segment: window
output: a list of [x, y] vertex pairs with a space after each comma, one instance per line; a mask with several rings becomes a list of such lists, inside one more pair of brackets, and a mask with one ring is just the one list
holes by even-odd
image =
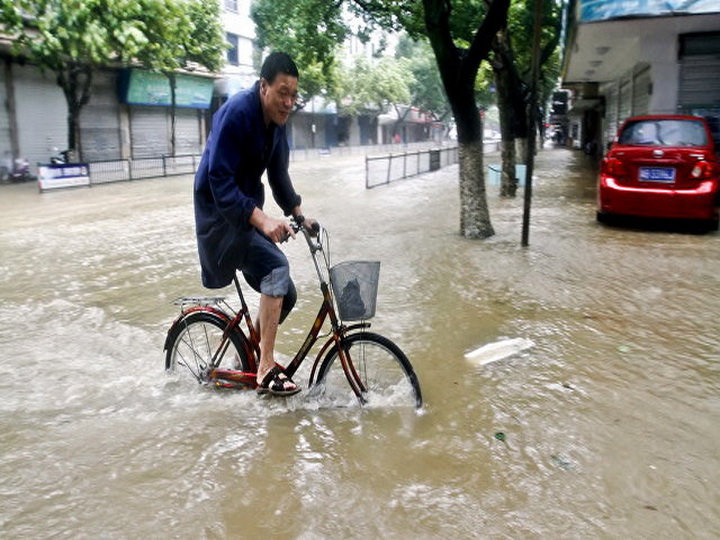
[[230, 65], [239, 65], [238, 46], [238, 35], [227, 33], [226, 38], [230, 46], [227, 52], [227, 60]]
[[651, 121], [647, 120], [630, 123], [625, 127], [619, 139], [620, 144], [628, 144], [662, 146], [677, 146], [684, 147], [703, 146], [707, 145], [706, 133], [702, 122], [680, 120], [660, 119]]
[[238, 11], [238, 0], [224, 0], [224, 5], [225, 11], [235, 13], [239, 12]]

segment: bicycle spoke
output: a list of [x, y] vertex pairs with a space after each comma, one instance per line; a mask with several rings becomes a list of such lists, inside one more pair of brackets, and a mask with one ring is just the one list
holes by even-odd
[[176, 327], [173, 334], [169, 338], [170, 345], [167, 350], [166, 369], [180, 373], [191, 374], [196, 381], [205, 382], [210, 371], [214, 368], [249, 370], [241, 335], [231, 332], [227, 334], [227, 322], [214, 314], [203, 312], [191, 313]]
[[[360, 333], [348, 337], [343, 345], [348, 361], [348, 372], [353, 386], [360, 388], [361, 395], [356, 397], [363, 403], [372, 406], [413, 405], [420, 408], [422, 401], [419, 384], [411, 365], [400, 349], [388, 339], [376, 334]], [[347, 395], [349, 380], [341, 364], [339, 351], [335, 348], [327, 356], [319, 369], [317, 382], [324, 386], [326, 393], [331, 396]]]

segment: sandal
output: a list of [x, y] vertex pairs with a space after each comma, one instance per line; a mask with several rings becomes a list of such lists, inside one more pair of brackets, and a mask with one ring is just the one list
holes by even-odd
[[[301, 388], [299, 387], [288, 377], [284, 373], [278, 366], [275, 366], [265, 375], [262, 381], [257, 388], [257, 394], [270, 394], [276, 396], [290, 396], [296, 394], [301, 391]], [[289, 388], [285, 385], [291, 385]]]

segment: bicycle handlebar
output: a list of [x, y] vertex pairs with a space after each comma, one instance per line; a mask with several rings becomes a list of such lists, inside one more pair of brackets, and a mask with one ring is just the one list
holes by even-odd
[[[302, 215], [292, 216], [290, 221], [290, 225], [294, 233], [303, 232], [311, 252], [314, 253], [317, 251], [322, 250], [321, 239], [320, 241], [321, 236], [322, 226], [315, 220], [309, 230], [304, 224], [306, 218]], [[288, 234], [283, 241], [287, 241], [290, 235]]]

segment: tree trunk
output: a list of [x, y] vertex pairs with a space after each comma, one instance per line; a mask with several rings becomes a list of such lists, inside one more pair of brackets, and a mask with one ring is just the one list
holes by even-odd
[[80, 148], [81, 146], [79, 121], [80, 109], [75, 102], [72, 105], [68, 104], [68, 132], [69, 136], [68, 141], [68, 147], [66, 157], [69, 162], [81, 161], [81, 155]]
[[530, 150], [529, 146], [529, 142], [527, 137], [521, 138], [515, 138], [516, 150], [516, 155], [521, 156], [522, 163], [527, 164], [528, 160], [528, 154]]
[[176, 84], [176, 75], [172, 72], [168, 72], [167, 74], [169, 81], [171, 92], [171, 131], [170, 150], [171, 156], [176, 156]]
[[494, 235], [494, 230], [491, 224], [486, 191], [483, 163], [483, 143], [481, 139], [470, 142], [459, 142], [459, 180], [460, 202], [460, 227], [461, 233], [464, 237], [473, 239], [486, 238]]
[[483, 164], [482, 124], [475, 98], [475, 82], [480, 64], [486, 58], [495, 35], [506, 23], [510, 0], [492, 0], [468, 48], [463, 50], [458, 48], [453, 38], [450, 21], [452, 3], [447, 0], [423, 0], [425, 27], [436, 58], [445, 91], [457, 123], [459, 151], [460, 187], [460, 232], [466, 238], [485, 238], [494, 235], [488, 210]]
[[13, 160], [20, 157], [20, 145], [18, 135], [17, 110], [15, 102], [15, 91], [14, 78], [12, 72], [13, 63], [9, 57], [5, 59], [5, 64], [4, 68], [5, 72], [5, 83], [4, 87], [8, 117], [11, 154]]
[[80, 114], [82, 109], [88, 102], [91, 96], [92, 76], [92, 70], [89, 66], [70, 64], [65, 69], [57, 71], [57, 81], [65, 96], [68, 110], [68, 150], [67, 157], [70, 162], [82, 160], [82, 154], [80, 130]]
[[512, 105], [508, 97], [509, 94], [507, 72], [503, 70], [495, 70], [495, 77], [499, 112], [500, 118], [501, 144], [501, 158], [502, 166], [500, 195], [503, 197], [511, 198], [516, 196], [517, 188], [517, 180], [515, 175], [516, 155], [515, 142], [513, 130], [513, 124]]
[[475, 102], [474, 87], [470, 86], [458, 87], [450, 100], [456, 120], [458, 133], [460, 209], [460, 234], [467, 238], [486, 238], [495, 234], [491, 223], [487, 199], [483, 159], [482, 121], [479, 110]]

